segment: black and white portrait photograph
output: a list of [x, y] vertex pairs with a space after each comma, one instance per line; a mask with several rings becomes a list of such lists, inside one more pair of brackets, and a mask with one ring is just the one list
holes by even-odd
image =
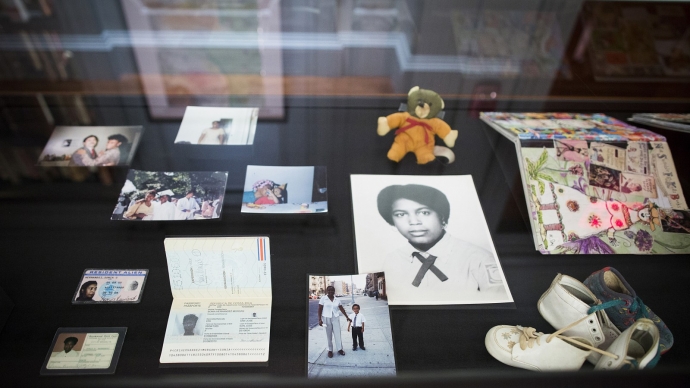
[[384, 272], [389, 305], [432, 305], [502, 303], [512, 302], [512, 298], [491, 238], [471, 176], [417, 176], [351, 175], [358, 273]]
[[175, 336], [198, 337], [203, 336], [204, 331], [205, 313], [201, 312], [179, 312], [172, 317], [168, 323], [168, 328], [166, 335], [171, 336]]

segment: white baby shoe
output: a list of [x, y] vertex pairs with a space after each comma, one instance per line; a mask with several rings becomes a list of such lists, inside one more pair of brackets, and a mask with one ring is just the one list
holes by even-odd
[[[558, 274], [547, 291], [541, 297], [538, 302], [538, 309], [542, 316], [547, 321], [557, 330], [572, 326], [562, 333], [566, 336], [584, 339], [595, 347], [601, 349], [607, 349], [620, 334], [620, 330], [615, 327], [601, 306], [601, 302], [581, 281], [566, 275]], [[591, 352], [587, 359], [595, 365], [601, 356], [600, 352]]]
[[638, 369], [651, 368], [655, 366], [660, 356], [659, 347], [660, 336], [659, 331], [653, 321], [645, 318], [640, 318], [623, 332], [612, 344], [607, 350], [612, 355], [605, 355], [600, 358], [595, 367], [597, 370]]
[[568, 338], [557, 334], [545, 335], [530, 327], [500, 325], [490, 329], [485, 338], [485, 344], [489, 353], [500, 362], [511, 366], [538, 371], [579, 370], [586, 358], [591, 352], [592, 345], [582, 338]]
[[[541, 371], [551, 371], [578, 370], [589, 356], [593, 353], [599, 353], [599, 358], [603, 356], [617, 361], [623, 357], [613, 353], [596, 348], [585, 338], [565, 336], [561, 334], [571, 330], [588, 318], [584, 317], [551, 334], [538, 333], [534, 328], [518, 326], [497, 326], [489, 330], [485, 338], [485, 345], [490, 354], [498, 360], [508, 365], [526, 369]], [[656, 345], [658, 349], [658, 330]]]

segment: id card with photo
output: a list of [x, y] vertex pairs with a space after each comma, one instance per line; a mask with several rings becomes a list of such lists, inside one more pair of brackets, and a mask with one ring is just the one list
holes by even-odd
[[59, 328], [54, 337], [41, 370], [41, 375], [103, 374], [114, 374], [127, 330], [127, 327], [98, 327], [96, 328]]
[[72, 300], [73, 304], [116, 303], [140, 303], [144, 287], [148, 274], [148, 269], [86, 269], [78, 285]]

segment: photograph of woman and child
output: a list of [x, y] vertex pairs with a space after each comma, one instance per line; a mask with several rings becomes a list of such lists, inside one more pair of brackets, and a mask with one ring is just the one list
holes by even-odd
[[68, 127], [60, 126], [55, 128], [49, 140], [39, 158], [38, 165], [45, 166], [68, 166], [73, 167], [96, 166], [118, 166], [129, 165], [136, 149], [143, 130], [142, 126], [116, 127]]
[[433, 305], [489, 303], [506, 303], [512, 301], [471, 176], [415, 176], [351, 175], [358, 273], [385, 272], [386, 291], [390, 305]]
[[307, 339], [308, 343], [307, 374], [309, 378], [382, 376], [396, 376], [396, 369], [388, 304], [384, 297], [379, 298], [375, 291], [379, 285], [375, 274], [347, 275], [313, 275], [308, 275], [308, 310]]
[[277, 166], [251, 166], [247, 167], [244, 190], [242, 212], [257, 213], [312, 213], [328, 211], [326, 177], [326, 167], [318, 166], [281, 167]]

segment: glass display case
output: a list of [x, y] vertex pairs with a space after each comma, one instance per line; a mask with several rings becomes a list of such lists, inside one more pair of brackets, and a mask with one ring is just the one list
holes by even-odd
[[[4, 249], [0, 273], [0, 315], [0, 349], [4, 349], [0, 371], [12, 385], [129, 386], [209, 385], [274, 386], [333, 385], [398, 386], [471, 384], [477, 386], [550, 384], [679, 385], [690, 378], [690, 366], [681, 297], [690, 278], [690, 210], [680, 202], [664, 204], [660, 199], [690, 193], [690, 134], [681, 115], [676, 127], [629, 119], [638, 113], [688, 114], [690, 106], [690, 2], [533, 0], [439, 1], [403, 0], [78, 0], [13, 0], [0, 3], [0, 240]], [[271, 251], [262, 260], [270, 260], [271, 293], [268, 362], [170, 365], [160, 362], [175, 286], [163, 241], [171, 237], [268, 237]], [[587, 361], [578, 372], [527, 372], [501, 363], [488, 352], [484, 337], [496, 325], [521, 325], [548, 334], [557, 331], [537, 305], [559, 273], [581, 281], [608, 266], [618, 270], [628, 289], [655, 312], [634, 314], [628, 304], [619, 311], [659, 322], [676, 335], [653, 370], [603, 372]], [[444, 191], [454, 211], [442, 227], [452, 235], [475, 243], [486, 238], [488, 278], [476, 283], [504, 282], [510, 292], [491, 302], [397, 304], [382, 268], [361, 266], [365, 254], [382, 260], [395, 243], [387, 242], [395, 227], [374, 205], [358, 208], [353, 175], [386, 175], [380, 181], [412, 185], [435, 177], [468, 175], [471, 191]], [[596, 183], [590, 161], [553, 158], [548, 180], [535, 169], [540, 152], [522, 152], [515, 139], [482, 121], [482, 112], [604, 114], [616, 125], [632, 125], [652, 132], [672, 157], [667, 174], [648, 163], [650, 179], [616, 176], [616, 189]], [[598, 230], [595, 254], [553, 254], [537, 236], [549, 208], [542, 195], [578, 173], [599, 191], [581, 189], [582, 202], [628, 203], [637, 212], [649, 207], [652, 219], [639, 229], [610, 224], [612, 236]], [[40, 376], [41, 368], [58, 328], [127, 327], [115, 373], [103, 376]], [[453, 151], [422, 163], [417, 153], [392, 162], [389, 149], [406, 130], [377, 134], [382, 118], [414, 108], [407, 97], [415, 86], [436, 92], [444, 101], [437, 119], [458, 133], [451, 145], [444, 129], [423, 140]], [[139, 304], [72, 303], [85, 269], [148, 269]], [[364, 332], [367, 351], [352, 351], [345, 333], [345, 356], [328, 357], [318, 303], [333, 285], [348, 315], [356, 303], [372, 326]], [[623, 178], [646, 188], [643, 198], [624, 190]], [[159, 209], [167, 200], [175, 205], [167, 217], [131, 207]], [[609, 139], [606, 154], [632, 148]], [[565, 245], [584, 237], [562, 229]], [[558, 150], [551, 138], [530, 147]], [[120, 162], [106, 159], [116, 147]], [[97, 133], [96, 146], [87, 146], [89, 136]], [[372, 245], [363, 248], [362, 236], [372, 237]], [[57, 127], [69, 134], [50, 138]], [[670, 228], [674, 239], [658, 238]], [[662, 159], [651, 151], [643, 157]]]

